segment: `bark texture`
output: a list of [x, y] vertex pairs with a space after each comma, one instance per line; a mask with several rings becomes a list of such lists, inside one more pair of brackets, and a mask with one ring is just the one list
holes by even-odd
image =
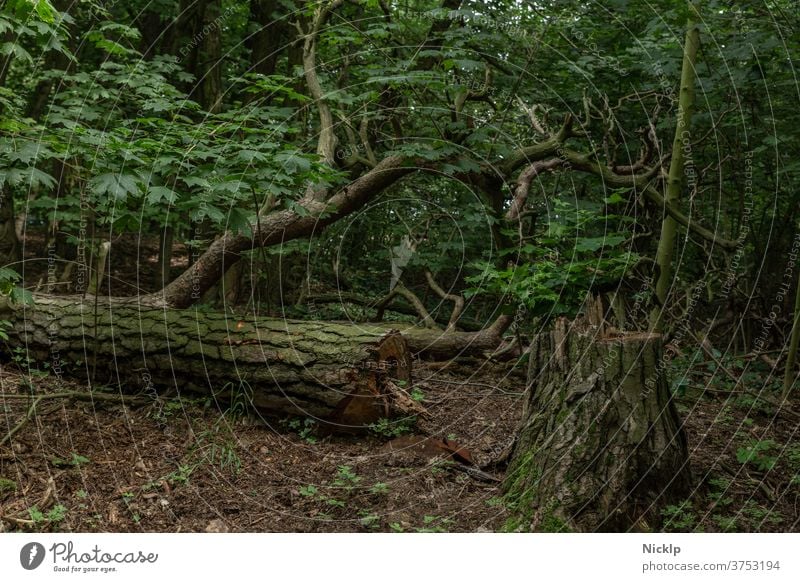
[[656, 334], [602, 334], [597, 329], [569, 330], [562, 319], [553, 332], [540, 335], [533, 344], [530, 353], [529, 382], [522, 425], [504, 485], [514, 516], [507, 525], [510, 530], [551, 531], [645, 531], [657, 526], [662, 508], [686, 495], [690, 482], [687, 443], [664, 375], [659, 373], [661, 358], [661, 337]]
[[79, 302], [75, 298], [37, 297], [34, 307], [3, 305], [0, 316], [13, 322], [10, 344], [24, 345], [32, 359], [51, 363], [52, 370], [93, 378], [93, 385], [109, 382], [130, 390], [151, 392], [153, 387], [170, 387], [182, 392], [210, 392], [224, 404], [234, 396], [244, 396], [257, 410], [271, 414], [311, 415], [331, 427], [343, 430], [364, 426], [396, 412], [395, 405], [411, 385], [411, 355], [400, 333], [380, 327], [321, 322], [308, 322], [276, 319], [240, 320], [224, 313], [210, 313], [193, 310], [166, 310], [141, 307], [131, 303]]

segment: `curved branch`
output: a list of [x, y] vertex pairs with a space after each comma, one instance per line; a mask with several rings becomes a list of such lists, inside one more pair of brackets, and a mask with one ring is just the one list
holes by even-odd
[[429, 329], [439, 329], [434, 319], [427, 310], [421, 300], [410, 290], [405, 287], [400, 281], [395, 286], [380, 302], [376, 307], [377, 312], [375, 317], [375, 321], [379, 321], [383, 319], [384, 312], [391, 301], [398, 295], [404, 297], [414, 308], [421, 319], [424, 326]]
[[329, 225], [365, 204], [395, 182], [416, 170], [412, 160], [399, 156], [389, 156], [371, 170], [340, 190], [326, 202], [318, 201], [315, 196], [307, 196], [299, 201], [298, 206], [304, 209], [302, 216], [293, 210], [274, 211], [259, 218], [252, 227], [254, 237], [228, 231], [214, 241], [195, 263], [161, 291], [141, 298], [142, 304], [184, 308], [193, 304], [241, 257], [241, 253], [257, 248], [317, 234]]
[[617, 187], [629, 187], [643, 192], [646, 200], [664, 209], [667, 214], [680, 224], [704, 239], [727, 250], [734, 250], [739, 244], [735, 241], [721, 237], [684, 214], [673, 204], [666, 202], [664, 197], [648, 182], [661, 171], [661, 166], [663, 162], [655, 165], [643, 173], [624, 175], [614, 173], [608, 168], [591, 159], [586, 155], [569, 150], [563, 150], [565, 161], [565, 166], [595, 175], [601, 178], [606, 185]]
[[533, 163], [520, 173], [517, 179], [517, 186], [515, 190], [515, 195], [505, 217], [507, 221], [512, 222], [521, 218], [521, 214], [527, 200], [532, 182], [534, 178], [543, 172], [555, 170], [563, 165], [564, 160], [558, 158], [554, 158], [549, 160], [541, 160]]
[[497, 172], [503, 176], [507, 176], [511, 174], [522, 165], [536, 161], [559, 154], [565, 141], [570, 138], [579, 135], [573, 129], [573, 124], [574, 120], [571, 114], [567, 114], [562, 126], [556, 134], [537, 144], [524, 147], [514, 152], [504, 161], [496, 165]]
[[425, 274], [428, 283], [432, 290], [444, 300], [452, 301], [455, 304], [446, 328], [446, 331], [451, 331], [455, 329], [455, 326], [465, 306], [465, 302], [463, 297], [445, 292], [438, 284], [435, 280], [430, 270], [426, 269]]
[[314, 100], [318, 110], [320, 119], [320, 129], [317, 147], [317, 153], [327, 164], [334, 165], [336, 141], [333, 118], [330, 108], [327, 103], [316, 70], [316, 50], [318, 37], [331, 12], [343, 4], [343, 0], [333, 0], [328, 3], [320, 3], [316, 10], [308, 32], [304, 34], [302, 30], [299, 32], [304, 35], [303, 52], [303, 64], [305, 80], [310, 94]]

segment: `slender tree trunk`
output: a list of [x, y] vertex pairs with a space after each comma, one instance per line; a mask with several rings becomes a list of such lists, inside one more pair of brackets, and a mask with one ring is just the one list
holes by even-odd
[[4, 186], [0, 188], [0, 266], [13, 265], [21, 259], [21, 247], [18, 239], [14, 211], [13, 196], [9, 188]]
[[199, 68], [197, 72], [200, 85], [200, 103], [208, 112], [215, 113], [221, 110], [223, 94], [222, 87], [222, 47], [221, 36], [225, 17], [221, 12], [221, 0], [208, 0], [205, 6], [202, 19], [202, 27], [203, 35], [201, 44]]
[[170, 226], [165, 226], [160, 230], [159, 245], [159, 284], [161, 288], [165, 287], [171, 281], [171, 264], [173, 249], [173, 228]]
[[267, 76], [274, 75], [284, 36], [282, 22], [273, 20], [273, 16], [278, 7], [278, 0], [250, 0], [250, 20], [256, 24], [258, 28], [249, 41], [251, 51], [250, 68], [251, 72]]
[[[665, 202], [677, 208], [686, 175], [685, 161], [687, 152], [691, 158], [691, 119], [694, 105], [695, 63], [699, 42], [698, 13], [696, 7], [690, 3], [690, 16], [687, 26], [684, 48], [676, 128], [673, 142]], [[668, 292], [673, 278], [673, 268], [672, 261], [677, 231], [677, 223], [671, 215], [666, 215], [662, 222], [661, 234], [656, 256], [656, 271], [655, 294], [659, 304], [654, 310], [651, 316], [651, 328], [655, 331], [660, 331], [663, 327], [663, 316], [666, 308]]]
[[793, 317], [793, 323], [789, 351], [787, 357], [785, 372], [784, 376], [783, 397], [785, 399], [789, 397], [796, 378], [795, 366], [798, 347], [800, 347], [800, 277], [797, 285]]
[[522, 425], [504, 485], [513, 517], [506, 526], [512, 530], [537, 531], [620, 531], [653, 529], [660, 520], [660, 509], [685, 495], [690, 483], [687, 443], [662, 370], [661, 335], [645, 333], [606, 335], [596, 328], [568, 329], [566, 320], [557, 320], [555, 331], [539, 335], [531, 347], [528, 380], [529, 386], [525, 400]]

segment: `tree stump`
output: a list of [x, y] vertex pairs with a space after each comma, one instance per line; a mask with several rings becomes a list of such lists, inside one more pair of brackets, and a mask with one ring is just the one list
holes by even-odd
[[224, 313], [142, 307], [126, 302], [47, 296], [37, 295], [34, 306], [0, 304], [0, 318], [12, 321], [9, 344], [23, 346], [32, 361], [49, 362], [52, 372], [86, 377], [94, 385], [109, 383], [128, 389], [155, 393], [153, 387], [176, 388], [180, 394], [191, 392], [212, 393], [222, 404], [242, 395], [253, 407], [265, 413], [311, 416], [334, 429], [347, 430], [365, 426], [381, 418], [412, 411], [416, 403], [407, 396], [411, 386], [411, 354], [401, 333], [381, 327], [317, 321], [240, 318]]
[[687, 443], [664, 374], [660, 334], [605, 332], [600, 328], [571, 326], [559, 319], [553, 332], [540, 334], [531, 346], [526, 397], [521, 430], [514, 448], [504, 486], [512, 515], [506, 528], [518, 531], [646, 531], [659, 524], [661, 508], [686, 496], [690, 483]]

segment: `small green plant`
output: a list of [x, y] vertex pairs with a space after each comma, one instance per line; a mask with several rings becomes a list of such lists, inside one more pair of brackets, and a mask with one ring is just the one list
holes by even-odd
[[64, 505], [58, 504], [53, 507], [45, 516], [49, 522], [53, 524], [57, 524], [64, 520], [68, 511]]
[[346, 506], [346, 502], [337, 498], [329, 497], [321, 493], [317, 487], [313, 485], [308, 485], [306, 486], [300, 487], [298, 491], [301, 496], [316, 500], [326, 505], [339, 508], [343, 508]]
[[359, 521], [363, 527], [370, 529], [377, 529], [380, 524], [380, 518], [378, 514], [364, 510], [359, 512]]
[[68, 511], [66, 507], [60, 504], [56, 505], [45, 514], [35, 505], [29, 508], [28, 511], [29, 517], [36, 527], [41, 528], [47, 526], [57, 525], [64, 520]]
[[397, 522], [393, 522], [389, 524], [389, 528], [393, 531], [397, 533], [403, 533], [405, 530], [403, 526], [399, 523]]
[[302, 419], [294, 417], [295, 418], [285, 419], [281, 421], [281, 424], [291, 430], [295, 431], [302, 440], [309, 444], [316, 444], [318, 440], [315, 435], [317, 427], [317, 423], [314, 419], [308, 418]]
[[423, 516], [423, 526], [415, 529], [416, 533], [445, 533], [448, 531], [447, 527], [452, 523], [452, 519], [428, 515]]
[[773, 525], [777, 525], [783, 522], [783, 518], [774, 511], [763, 507], [753, 500], [748, 500], [740, 510], [741, 515], [745, 517], [749, 523], [748, 530], [759, 530], [765, 525], [769, 524]]
[[795, 473], [800, 472], [800, 445], [793, 445], [786, 448], [786, 460], [791, 471]]
[[69, 459], [65, 459], [58, 457], [54, 457], [50, 459], [52, 465], [57, 468], [68, 467], [66, 466], [78, 467], [90, 463], [90, 459], [84, 456], [72, 453]]
[[387, 484], [382, 482], [378, 482], [373, 485], [368, 491], [372, 494], [385, 494], [388, 492], [389, 488]]
[[306, 486], [300, 487], [299, 492], [300, 495], [306, 497], [315, 497], [318, 493], [318, 488], [313, 485], [308, 485]]
[[692, 508], [688, 500], [676, 505], [669, 505], [663, 509], [661, 513], [664, 520], [664, 531], [676, 531], [686, 532], [692, 530], [697, 523], [697, 517]]
[[81, 489], [76, 492], [76, 496], [80, 499], [86, 499], [88, 496], [88, 494], [86, 490]]
[[778, 459], [776, 456], [769, 454], [776, 446], [775, 441], [769, 439], [765, 440], [750, 440], [744, 447], [740, 447], [737, 451], [737, 460], [742, 464], [750, 464], [760, 471], [768, 471], [773, 469]]
[[416, 423], [416, 417], [411, 416], [395, 419], [381, 418], [376, 422], [370, 425], [369, 428], [374, 434], [384, 437], [395, 438], [410, 433], [413, 429]]
[[194, 471], [196, 467], [184, 464], [179, 466], [177, 470], [167, 475], [165, 478], [171, 485], [185, 485]]
[[0, 320], [0, 340], [5, 341], [9, 339], [8, 333], [13, 326], [11, 322], [7, 320]]
[[713, 478], [708, 481], [712, 491], [709, 494], [709, 498], [713, 503], [715, 508], [721, 508], [729, 505], [733, 503], [733, 498], [725, 496], [725, 494], [728, 490], [730, 486], [730, 482], [728, 479], [719, 477], [720, 478]]
[[4, 478], [0, 478], [0, 498], [1, 498], [16, 491], [17, 487], [17, 483], [9, 479]]
[[332, 483], [333, 486], [342, 488], [349, 491], [353, 489], [360, 481], [361, 477], [357, 476], [350, 466], [346, 465], [342, 465], [337, 468], [337, 476]]

